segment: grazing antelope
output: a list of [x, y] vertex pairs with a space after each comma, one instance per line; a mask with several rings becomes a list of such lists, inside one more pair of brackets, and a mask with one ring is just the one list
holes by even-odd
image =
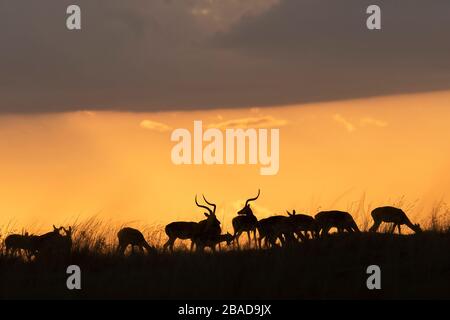
[[203, 251], [204, 247], [209, 247], [214, 252], [216, 251], [216, 247], [218, 244], [220, 249], [220, 243], [222, 242], [226, 242], [228, 246], [230, 246], [234, 240], [234, 236], [227, 232], [226, 234], [222, 234], [220, 235], [215, 239], [209, 239], [204, 241], [200, 240], [194, 240], [196, 241], [195, 245], [196, 245], [198, 251]]
[[34, 235], [30, 235], [26, 231], [25, 235], [17, 234], [12, 234], [6, 237], [5, 240], [6, 255], [14, 256], [18, 252], [20, 256], [23, 249], [28, 259], [31, 259], [31, 257], [35, 252], [36, 250], [34, 242]]
[[323, 211], [316, 214], [315, 219], [317, 223], [317, 227], [322, 236], [327, 235], [330, 229], [334, 227], [337, 228], [338, 232], [340, 233], [346, 230], [349, 232], [358, 232], [360, 231], [356, 223], [353, 218], [349, 213], [341, 211]]
[[413, 224], [409, 219], [403, 210], [389, 206], [381, 207], [374, 209], [371, 213], [374, 223], [369, 231], [373, 232], [377, 231], [382, 222], [393, 223], [391, 231], [395, 233], [395, 227], [398, 227], [399, 234], [401, 234], [401, 225], [406, 225], [416, 233], [421, 232], [422, 230], [419, 224]]
[[[45, 257], [49, 258], [57, 256], [66, 257], [70, 254], [72, 245], [72, 226], [67, 229], [63, 227], [56, 228], [58, 227], [53, 226], [54, 230], [45, 234], [39, 236], [33, 237], [34, 247], [37, 252], [37, 257]], [[65, 236], [60, 233], [61, 229], [65, 232]]]
[[257, 245], [256, 230], [257, 230], [258, 220], [254, 214], [250, 206], [249, 202], [257, 200], [260, 194], [260, 190], [259, 189], [256, 197], [247, 199], [244, 207], [237, 213], [239, 215], [232, 219], [232, 224], [234, 231], [234, 238], [239, 249], [239, 238], [242, 233], [247, 231], [249, 247], [251, 243], [251, 232], [253, 232], [255, 244], [255, 246]]
[[293, 231], [298, 237], [298, 238], [302, 240], [306, 240], [309, 238], [308, 233], [309, 232], [311, 233], [311, 237], [314, 238], [318, 237], [318, 227], [315, 219], [311, 216], [303, 214], [297, 214], [294, 209], [291, 214], [288, 210], [286, 210], [289, 217], [290, 224], [292, 225]]
[[272, 247], [277, 247], [276, 242], [278, 238], [283, 245], [285, 245], [289, 242], [291, 242], [295, 239], [293, 235], [293, 229], [289, 217], [285, 216], [277, 215], [262, 219], [258, 221], [258, 230], [259, 234], [258, 245], [261, 249], [261, 243], [264, 238], [265, 247], [274, 246]]
[[148, 244], [143, 235], [139, 230], [129, 227], [125, 227], [120, 230], [117, 235], [119, 242], [118, 246], [117, 251], [123, 255], [125, 253], [127, 246], [131, 245], [132, 254], [134, 254], [134, 246], [137, 246], [142, 253], [145, 247], [148, 253], [152, 253], [156, 252], [156, 249]]
[[198, 204], [196, 195], [195, 200], [196, 205], [201, 208], [205, 209], [210, 213], [204, 212], [206, 219], [199, 222], [184, 222], [182, 221], [169, 223], [165, 228], [165, 232], [169, 238], [163, 247], [165, 251], [168, 247], [172, 252], [176, 239], [186, 240], [190, 238], [191, 242], [190, 250], [192, 251], [196, 242], [208, 241], [208, 238], [215, 239], [221, 232], [220, 223], [215, 214], [216, 209], [216, 205], [208, 202], [204, 196], [203, 197], [206, 203], [212, 206], [213, 210], [206, 206]]

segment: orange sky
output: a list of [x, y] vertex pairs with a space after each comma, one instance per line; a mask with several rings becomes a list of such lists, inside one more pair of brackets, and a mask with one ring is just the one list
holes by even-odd
[[[193, 200], [196, 193], [205, 193], [207, 199], [218, 204], [218, 215], [225, 229], [230, 230], [231, 219], [246, 197], [252, 197], [261, 187], [261, 196], [255, 204], [255, 214], [261, 217], [291, 209], [312, 214], [321, 209], [348, 210], [358, 216], [360, 199], [365, 196], [364, 211], [369, 207], [396, 203], [404, 196], [405, 209], [415, 205], [409, 213], [413, 220], [427, 221], [432, 203], [442, 199], [448, 202], [450, 197], [450, 153], [449, 149], [450, 91], [425, 94], [408, 95], [335, 102], [265, 108], [250, 107], [243, 109], [156, 113], [104, 113], [82, 112], [56, 114], [0, 116], [0, 180], [0, 226], [12, 221], [15, 226], [31, 226], [47, 229], [53, 224], [70, 223], [78, 216], [82, 219], [99, 213], [100, 217], [128, 223], [163, 224], [173, 220], [199, 220], [203, 218], [202, 210], [196, 208]], [[192, 130], [193, 120], [202, 120], [205, 126], [250, 126], [255, 122], [266, 128], [280, 128], [280, 170], [276, 176], [260, 176], [259, 165], [176, 166], [171, 162], [170, 151], [175, 143], [169, 140], [172, 129], [183, 127]]]

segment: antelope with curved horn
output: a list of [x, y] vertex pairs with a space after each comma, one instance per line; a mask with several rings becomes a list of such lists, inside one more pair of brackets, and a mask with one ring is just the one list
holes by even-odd
[[148, 244], [143, 235], [139, 230], [129, 227], [125, 227], [120, 230], [117, 235], [119, 242], [118, 246], [117, 251], [123, 255], [125, 252], [127, 247], [131, 244], [132, 255], [134, 252], [134, 247], [137, 246], [142, 253], [145, 247], [148, 254], [156, 252], [156, 248]]
[[258, 220], [254, 214], [251, 208], [249, 202], [257, 200], [260, 194], [260, 190], [258, 188], [258, 193], [256, 197], [247, 199], [245, 204], [243, 208], [237, 213], [239, 215], [232, 219], [232, 224], [234, 231], [234, 235], [233, 235], [239, 249], [239, 238], [242, 233], [246, 232], [248, 236], [248, 242], [250, 247], [251, 243], [251, 234], [253, 231], [255, 245], [256, 247], [257, 243], [256, 232], [258, 224]]
[[382, 222], [393, 223], [392, 232], [395, 232], [395, 228], [398, 227], [399, 234], [401, 234], [401, 225], [405, 225], [407, 226], [416, 233], [422, 232], [422, 230], [419, 224], [413, 224], [409, 219], [404, 211], [398, 208], [387, 206], [385, 207], [381, 207], [374, 209], [371, 213], [374, 223], [369, 231], [373, 232], [377, 231]]
[[322, 236], [327, 235], [330, 229], [334, 227], [338, 229], [339, 234], [345, 230], [349, 232], [358, 232], [360, 231], [356, 223], [353, 218], [349, 213], [341, 211], [323, 211], [316, 214], [315, 219], [317, 223], [317, 227]]
[[191, 239], [191, 251], [192, 251], [196, 242], [201, 242], [201, 240], [207, 240], [213, 235], [220, 235], [220, 223], [215, 216], [216, 206], [215, 204], [210, 204], [203, 195], [203, 197], [206, 203], [213, 207], [213, 210], [206, 206], [199, 204], [197, 200], [197, 196], [195, 196], [195, 202], [198, 207], [205, 209], [209, 212], [203, 213], [207, 218], [199, 222], [189, 222], [179, 221], [170, 223], [164, 228], [169, 240], [163, 245], [164, 251], [168, 248], [172, 251], [176, 239], [186, 240]]
[[[216, 204], [209, 202], [203, 194], [202, 197], [206, 203], [214, 209], [211, 209], [205, 206], [198, 204], [196, 196], [195, 201], [197, 206], [208, 210], [209, 214], [205, 212], [204, 214], [207, 218], [207, 219], [200, 221], [195, 231], [194, 237], [191, 239], [196, 246], [196, 251], [203, 251], [206, 243], [213, 242], [218, 240], [221, 234], [221, 229], [220, 222], [217, 218], [215, 213], [216, 211]], [[220, 247], [220, 242], [218, 242], [218, 243]]]

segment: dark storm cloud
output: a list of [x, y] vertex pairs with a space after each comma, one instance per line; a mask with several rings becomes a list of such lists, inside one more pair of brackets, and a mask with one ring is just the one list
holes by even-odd
[[87, 109], [136, 111], [265, 105], [359, 97], [450, 88], [450, 2], [446, 0], [421, 0], [377, 1], [382, 9], [382, 31], [372, 32], [365, 28], [365, 9], [373, 1], [355, 0], [340, 1], [322, 0], [285, 0], [265, 11], [244, 17], [234, 24], [225, 23], [236, 18], [240, 6], [254, 7], [265, 1], [152, 0], [118, 0], [76, 1], [82, 8], [82, 32], [73, 32], [65, 30], [65, 9], [72, 1], [12, 1], [0, 0], [0, 112], [45, 112]]
[[366, 8], [375, 1], [360, 0], [335, 1], [323, 0], [285, 0], [264, 15], [245, 19], [229, 33], [217, 36], [214, 42], [220, 48], [238, 50], [246, 55], [263, 59], [270, 65], [277, 65], [278, 69], [271, 81], [278, 83], [275, 90], [285, 102], [325, 100], [444, 89], [450, 88], [450, 20], [450, 1], [444, 0], [429, 1], [417, 0], [376, 1], [382, 11], [382, 31], [369, 31], [365, 26]]

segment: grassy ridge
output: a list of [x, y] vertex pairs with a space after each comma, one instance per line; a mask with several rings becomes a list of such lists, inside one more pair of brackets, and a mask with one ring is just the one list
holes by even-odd
[[[378, 233], [334, 234], [325, 239], [315, 240], [289, 248], [262, 250], [224, 251], [216, 254], [179, 251], [172, 254], [160, 253], [154, 256], [140, 255], [120, 257], [104, 243], [103, 239], [78, 236], [71, 259], [62, 263], [26, 262], [19, 258], [0, 257], [0, 298], [98, 298], [209, 299], [278, 299], [375, 298], [450, 298], [450, 232], [430, 231], [415, 235], [395, 235]], [[82, 271], [82, 291], [67, 291], [65, 267], [69, 264], [78, 264]], [[374, 263], [381, 267], [382, 290], [373, 292], [366, 289], [366, 267]]]

